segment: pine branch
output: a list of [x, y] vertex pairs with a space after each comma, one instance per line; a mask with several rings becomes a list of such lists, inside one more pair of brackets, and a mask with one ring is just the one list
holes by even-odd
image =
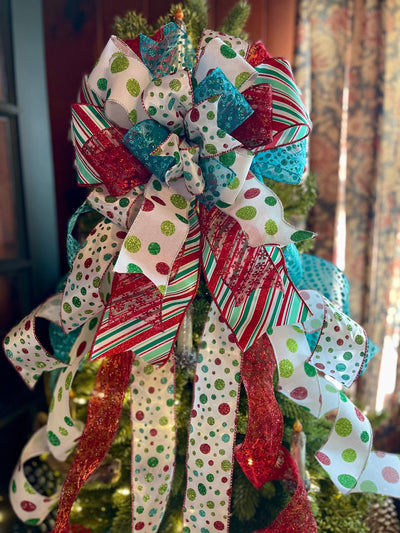
[[241, 38], [246, 40], [248, 38], [248, 34], [244, 31], [244, 27], [249, 17], [251, 11], [251, 7], [246, 0], [241, 0], [234, 5], [226, 17], [223, 23], [218, 29], [218, 31]]
[[116, 16], [114, 20], [114, 24], [112, 30], [120, 39], [127, 40], [136, 38], [140, 33], [147, 35], [152, 35], [154, 32], [154, 28], [149, 24], [147, 20], [142, 14], [135, 11], [129, 11], [122, 17]]

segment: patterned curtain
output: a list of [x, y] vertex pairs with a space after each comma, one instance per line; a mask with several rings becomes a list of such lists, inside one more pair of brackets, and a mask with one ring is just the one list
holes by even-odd
[[[350, 309], [353, 318], [364, 325], [371, 339], [381, 347], [388, 341], [397, 344], [400, 325], [400, 153], [399, 147], [400, 122], [400, 0], [298, 0], [297, 48], [295, 58], [296, 78], [310, 107], [314, 127], [310, 142], [310, 171], [316, 173], [319, 190], [319, 199], [309, 218], [309, 225], [318, 235], [315, 254], [336, 263], [342, 251], [345, 259], [345, 272], [350, 281], [351, 291]], [[358, 394], [364, 405], [374, 409], [378, 379], [385, 351], [381, 351], [370, 364], [368, 371], [360, 382]]]

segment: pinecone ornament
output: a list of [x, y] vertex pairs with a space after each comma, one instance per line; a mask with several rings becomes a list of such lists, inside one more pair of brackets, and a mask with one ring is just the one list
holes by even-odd
[[395, 505], [393, 499], [389, 497], [383, 498], [377, 498], [371, 502], [368, 514], [366, 520], [366, 524], [369, 528], [371, 533], [400, 533], [400, 523]]

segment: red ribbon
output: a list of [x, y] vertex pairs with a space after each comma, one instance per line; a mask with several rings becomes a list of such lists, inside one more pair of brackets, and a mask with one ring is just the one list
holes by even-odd
[[70, 528], [68, 523], [72, 505], [76, 498], [81, 487], [89, 477], [104, 459], [113, 441], [119, 425], [123, 401], [131, 373], [131, 369], [134, 357], [132, 352], [124, 352], [112, 357], [105, 358], [99, 370], [93, 391], [89, 401], [87, 420], [71, 467], [62, 488], [56, 524], [53, 533], [69, 533]]
[[248, 426], [244, 442], [235, 448], [235, 457], [247, 477], [256, 488], [260, 489], [267, 481], [278, 480], [287, 480], [293, 482], [297, 485], [296, 490], [290, 502], [271, 525], [253, 533], [298, 533], [302, 532], [313, 533], [317, 531], [315, 522], [303, 483], [299, 475], [296, 464], [288, 451], [281, 444], [283, 429], [283, 417], [274, 395], [273, 376], [276, 366], [273, 348], [268, 338], [265, 334], [248, 350], [243, 354], [242, 371], [242, 377], [248, 398], [249, 406]]

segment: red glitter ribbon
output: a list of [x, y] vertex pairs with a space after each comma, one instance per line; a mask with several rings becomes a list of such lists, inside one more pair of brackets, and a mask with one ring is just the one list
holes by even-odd
[[271, 473], [274, 469], [280, 449], [283, 430], [283, 418], [278, 404], [275, 398], [273, 386], [273, 376], [276, 364], [271, 343], [265, 334], [249, 349], [243, 354], [242, 369], [242, 379], [247, 393], [249, 408], [248, 426], [244, 442], [235, 448], [235, 457], [247, 477], [258, 490], [270, 479]]
[[94, 132], [92, 137], [82, 146], [82, 154], [86, 159], [98, 173], [111, 195], [119, 196], [127, 193], [134, 187], [148, 181], [151, 173], [124, 145], [122, 141], [125, 131], [120, 128], [115, 127], [111, 127], [100, 131]]
[[231, 133], [233, 137], [242, 142], [245, 147], [251, 150], [260, 146], [269, 145], [273, 140], [272, 118], [273, 114], [272, 105], [272, 88], [270, 84], [261, 84], [249, 88], [242, 93], [253, 110], [253, 114]]
[[269, 527], [258, 529], [252, 533], [317, 533], [317, 525], [311, 510], [311, 506], [304, 485], [298, 472], [297, 465], [287, 449], [281, 446], [280, 451], [275, 469], [271, 476], [270, 481], [277, 479], [287, 480], [298, 485], [289, 503]]
[[279, 286], [283, 289], [282, 280], [279, 273], [279, 265], [275, 265], [264, 246], [252, 247], [248, 244], [247, 236], [238, 223], [231, 217], [221, 212], [217, 207], [209, 211], [201, 205], [201, 224], [203, 232], [209, 243], [217, 264], [214, 275], [217, 279], [221, 278], [234, 295], [236, 305], [240, 305], [256, 289], [268, 290], [273, 286]]
[[242, 378], [247, 394], [249, 405], [248, 427], [244, 442], [235, 448], [235, 457], [247, 477], [256, 488], [260, 489], [267, 481], [278, 480], [286, 480], [296, 484], [296, 490], [290, 502], [271, 525], [253, 533], [297, 533], [302, 532], [313, 533], [317, 531], [315, 522], [303, 483], [299, 475], [296, 464], [288, 451], [281, 444], [283, 429], [283, 417], [274, 395], [273, 376], [276, 365], [273, 349], [268, 337], [265, 335], [248, 350], [244, 352], [242, 366]]
[[52, 533], [69, 533], [70, 529], [68, 524], [71, 508], [81, 487], [101, 463], [105, 457], [113, 441], [119, 425], [123, 401], [130, 377], [134, 356], [132, 352], [124, 352], [104, 360], [97, 375], [95, 385], [89, 401], [87, 421], [80, 440], [74, 460], [62, 488], [56, 525]]

